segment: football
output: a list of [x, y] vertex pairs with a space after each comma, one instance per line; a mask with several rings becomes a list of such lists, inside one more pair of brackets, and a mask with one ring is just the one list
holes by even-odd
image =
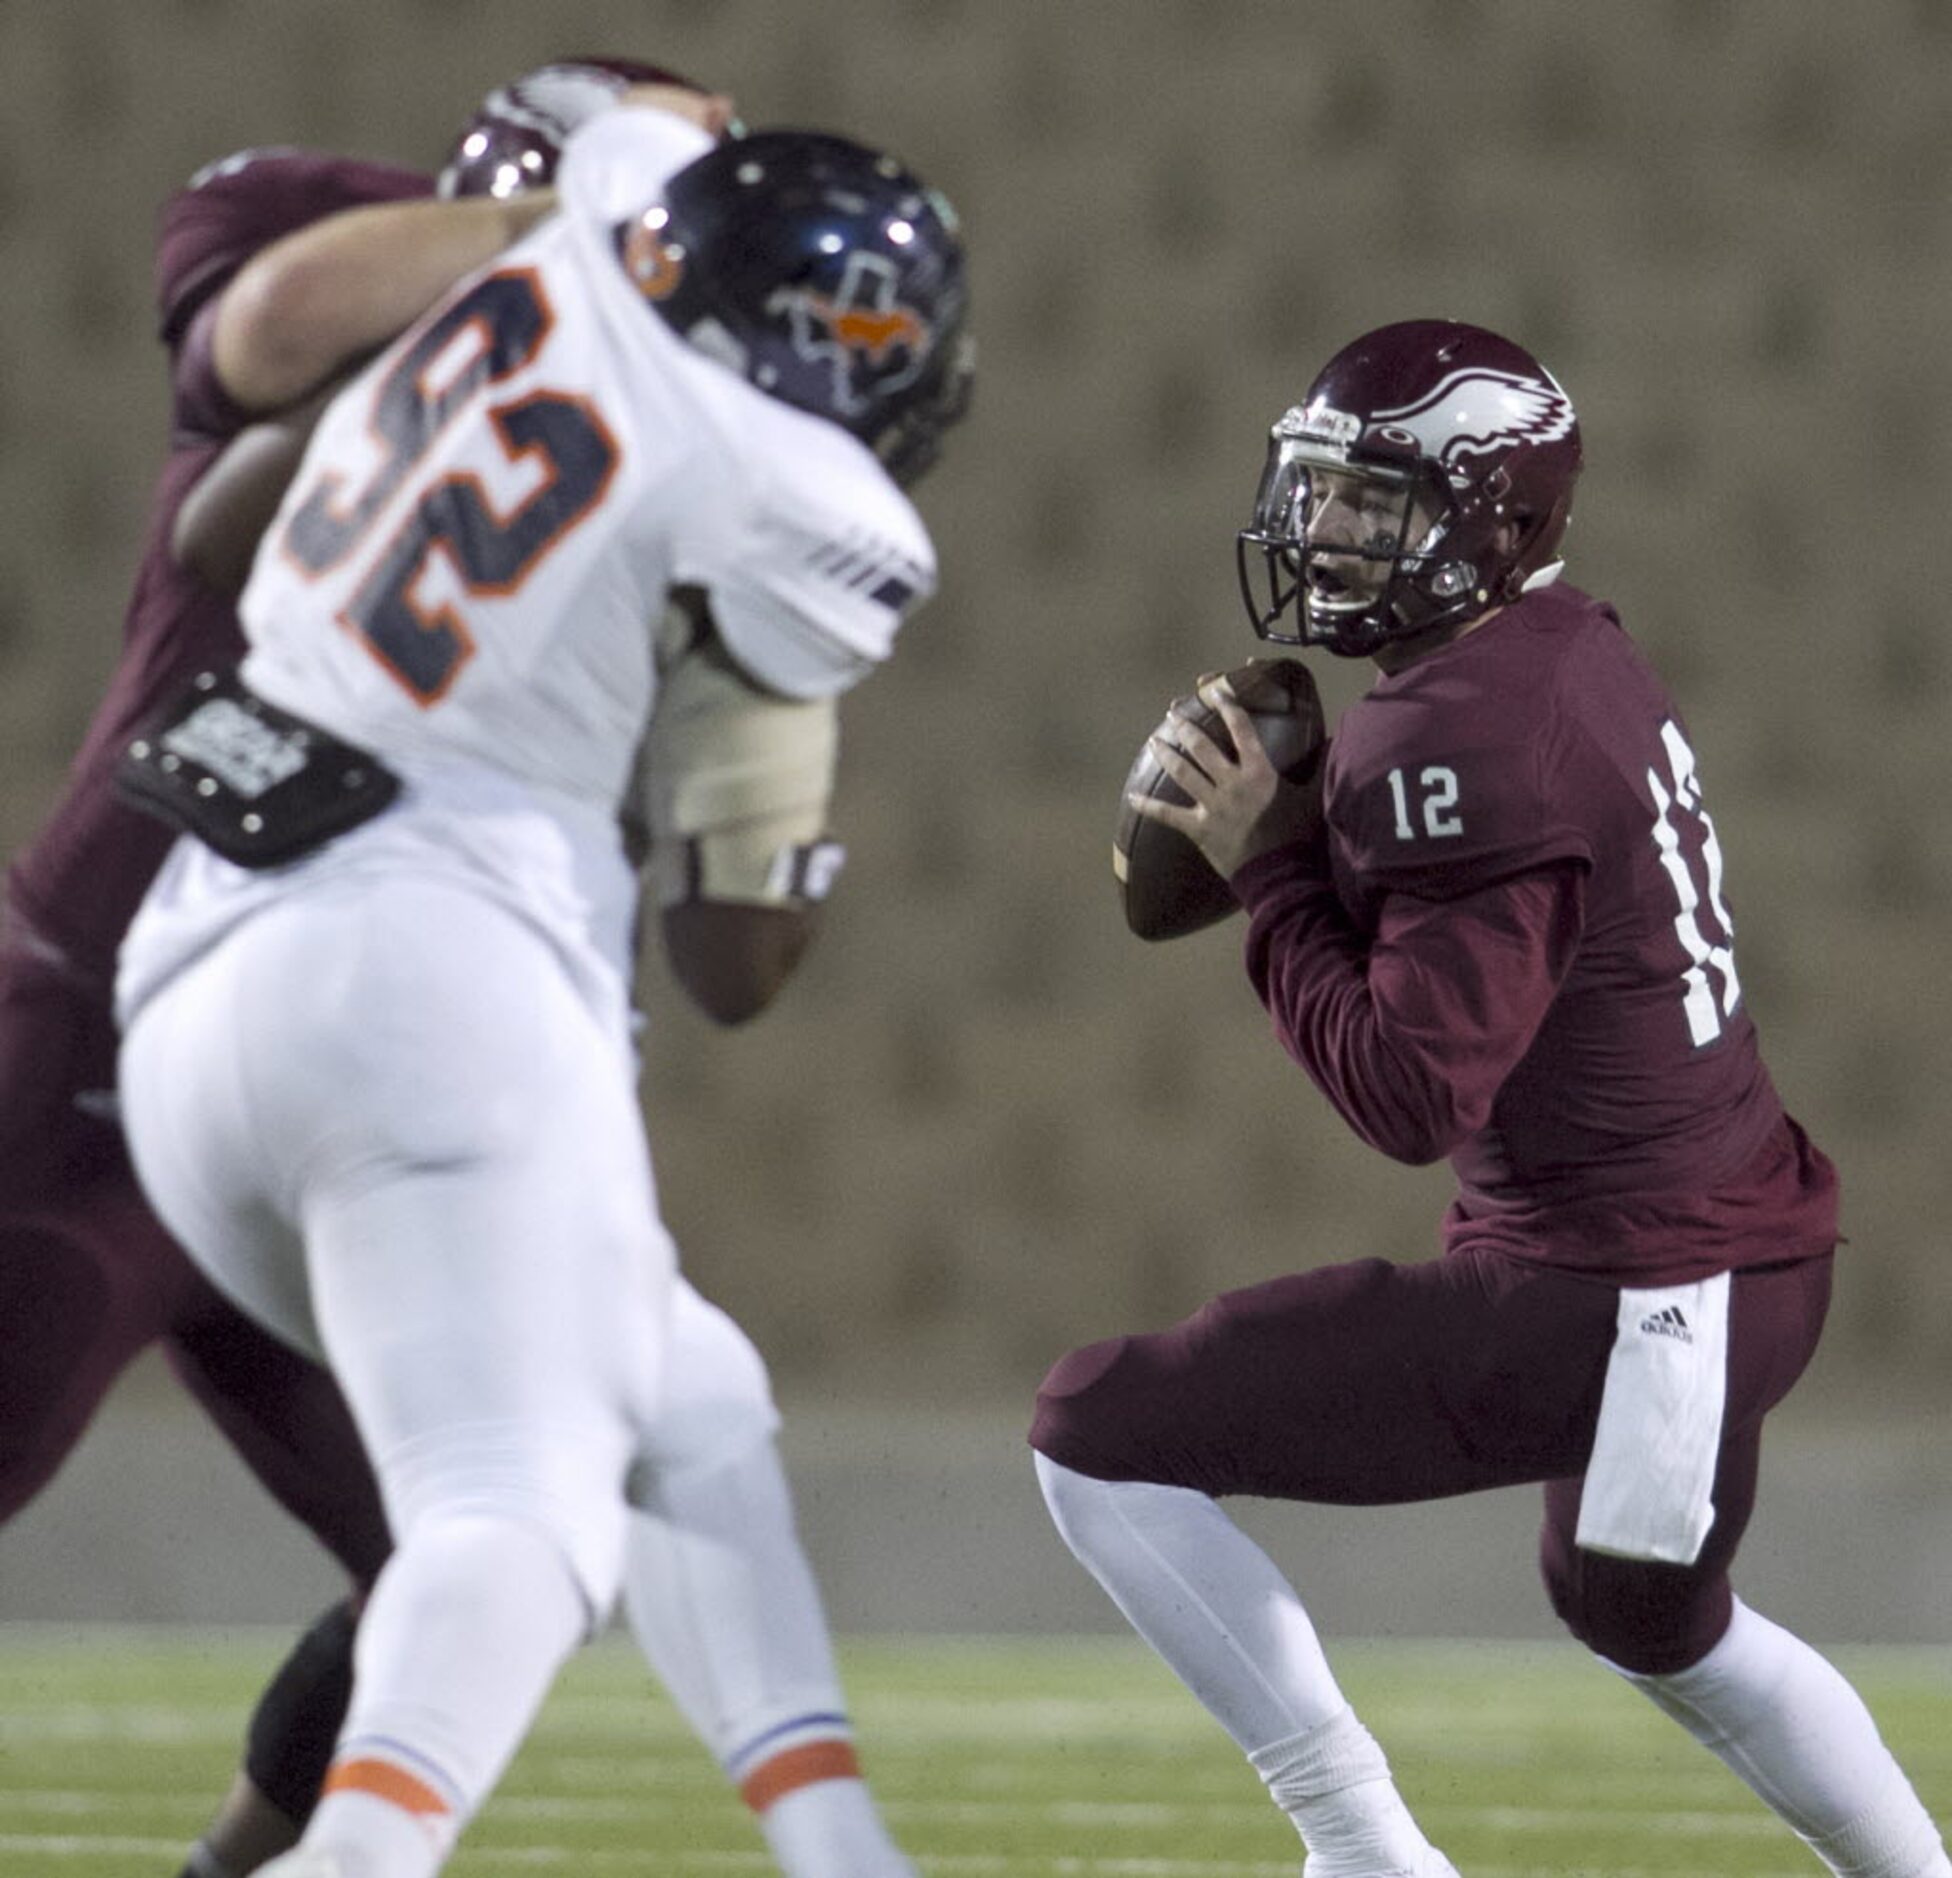
[[[1187, 836], [1142, 816], [1127, 798], [1136, 794], [1183, 805], [1191, 799], [1160, 765], [1147, 739], [1126, 776], [1113, 843], [1113, 869], [1128, 927], [1143, 940], [1165, 940], [1201, 930], [1239, 910], [1232, 891]], [[1311, 673], [1299, 660], [1282, 658], [1252, 661], [1221, 676], [1247, 711], [1276, 769], [1290, 780], [1304, 780], [1319, 762], [1327, 735], [1322, 707]], [[1173, 706], [1230, 754], [1233, 742], [1217, 711], [1196, 691]], [[1170, 713], [1153, 734], [1166, 732]]]

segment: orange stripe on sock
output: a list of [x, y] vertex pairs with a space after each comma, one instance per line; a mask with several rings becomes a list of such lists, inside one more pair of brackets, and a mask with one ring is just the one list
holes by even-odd
[[326, 1795], [336, 1792], [361, 1792], [390, 1803], [415, 1816], [444, 1816], [453, 1810], [445, 1799], [427, 1783], [395, 1764], [376, 1758], [361, 1758], [335, 1764], [328, 1773], [321, 1792]]
[[824, 1740], [789, 1749], [764, 1762], [740, 1786], [741, 1797], [754, 1813], [762, 1813], [787, 1794], [821, 1781], [860, 1778], [860, 1767], [852, 1744], [842, 1740]]

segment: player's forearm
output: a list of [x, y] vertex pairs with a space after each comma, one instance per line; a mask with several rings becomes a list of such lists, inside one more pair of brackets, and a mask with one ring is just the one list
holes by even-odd
[[313, 396], [244, 428], [185, 495], [172, 528], [171, 551], [174, 559], [218, 593], [234, 599], [242, 590], [259, 543], [301, 462], [307, 442], [336, 384], [334, 380]]
[[1326, 873], [1279, 861], [1248, 867], [1238, 881], [1250, 911], [1247, 968], [1284, 1044], [1360, 1139], [1396, 1160], [1419, 1165], [1441, 1159], [1486, 1126], [1505, 1078], [1529, 1048], [1567, 966], [1566, 934], [1578, 930], [1561, 903], [1567, 882], [1550, 875], [1522, 879], [1448, 905], [1395, 898], [1372, 939], [1353, 929]]
[[698, 1008], [715, 1021], [728, 1026], [746, 1023], [769, 1007], [795, 973], [817, 928], [820, 906], [776, 907], [696, 900], [662, 909], [661, 921], [665, 952], [675, 977]]
[[344, 211], [271, 245], [251, 261], [225, 290], [216, 312], [211, 346], [214, 368], [224, 391], [246, 411], [274, 411], [301, 397], [350, 361], [395, 337], [457, 280], [487, 263], [555, 207], [553, 192], [537, 191], [519, 197], [387, 203]]
[[1345, 926], [1326, 886], [1309, 895], [1284, 895], [1278, 907], [1255, 916], [1248, 945], [1248, 970], [1282, 1044], [1355, 1134], [1368, 1145], [1398, 1161], [1419, 1166], [1440, 1159], [1472, 1131], [1455, 1114], [1451, 1090], [1435, 1066], [1397, 1048], [1369, 991], [1366, 950]]

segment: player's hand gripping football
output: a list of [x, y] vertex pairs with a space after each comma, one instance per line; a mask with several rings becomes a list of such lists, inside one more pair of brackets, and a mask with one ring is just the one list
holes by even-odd
[[1318, 762], [1304, 781], [1289, 781], [1274, 767], [1252, 718], [1223, 675], [1201, 680], [1198, 695], [1217, 712], [1231, 739], [1234, 753], [1228, 752], [1176, 706], [1148, 744], [1160, 766], [1191, 798], [1184, 806], [1155, 795], [1129, 795], [1128, 800], [1137, 814], [1180, 832], [1196, 846], [1217, 875], [1226, 880], [1249, 860], [1273, 848], [1309, 839], [1321, 826], [1322, 767]]

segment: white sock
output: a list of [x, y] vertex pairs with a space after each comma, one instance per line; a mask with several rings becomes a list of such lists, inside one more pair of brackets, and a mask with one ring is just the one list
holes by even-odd
[[1314, 1628], [1292, 1588], [1267, 1556], [1204, 1493], [1146, 1483], [1098, 1481], [1037, 1455], [1035, 1463], [1047, 1504], [1063, 1538], [1140, 1633], [1243, 1749], [1309, 1846], [1308, 1878], [1413, 1870], [1432, 1851], [1395, 1790], [1383, 1753], [1351, 1711], [1327, 1664]]
[[911, 1878], [913, 1868], [893, 1844], [853, 1760], [852, 1734], [819, 1592], [795, 1528], [790, 1490], [770, 1436], [721, 1464], [654, 1474], [644, 1486], [644, 1508], [629, 1522], [624, 1603], [638, 1645], [679, 1708], [754, 1809], [785, 1878]]
[[1713, 1650], [1687, 1671], [1651, 1677], [1616, 1669], [1735, 1771], [1809, 1846], [1837, 1878], [1952, 1878], [1942, 1839], [1854, 1689], [1818, 1652], [1736, 1600], [1730, 1628]]
[[[291, 1860], [296, 1874], [311, 1878], [316, 1868], [307, 1861], [325, 1855], [337, 1860], [332, 1878], [434, 1878], [452, 1850], [455, 1831], [452, 1821], [433, 1821], [413, 1815], [395, 1804], [359, 1791], [328, 1794], [319, 1804], [305, 1840], [284, 1858]], [[276, 1878], [285, 1866], [276, 1860], [259, 1878]]]
[[482, 1515], [434, 1515], [416, 1522], [382, 1573], [358, 1628], [352, 1701], [322, 1800], [301, 1842], [305, 1850], [333, 1850], [362, 1878], [430, 1878], [519, 1746], [561, 1663], [584, 1634], [588, 1605], [561, 1549], [538, 1529], [519, 1520]]
[[787, 1878], [914, 1878], [914, 1867], [889, 1837], [866, 1786], [859, 1779], [836, 1778], [797, 1787], [758, 1813], [759, 1823], [773, 1856]]
[[1309, 1852], [1305, 1878], [1374, 1878], [1375, 1874], [1416, 1872], [1432, 1850], [1394, 1786], [1383, 1751], [1347, 1706], [1339, 1714], [1305, 1732], [1254, 1751], [1248, 1756], [1278, 1805], [1292, 1818]]

